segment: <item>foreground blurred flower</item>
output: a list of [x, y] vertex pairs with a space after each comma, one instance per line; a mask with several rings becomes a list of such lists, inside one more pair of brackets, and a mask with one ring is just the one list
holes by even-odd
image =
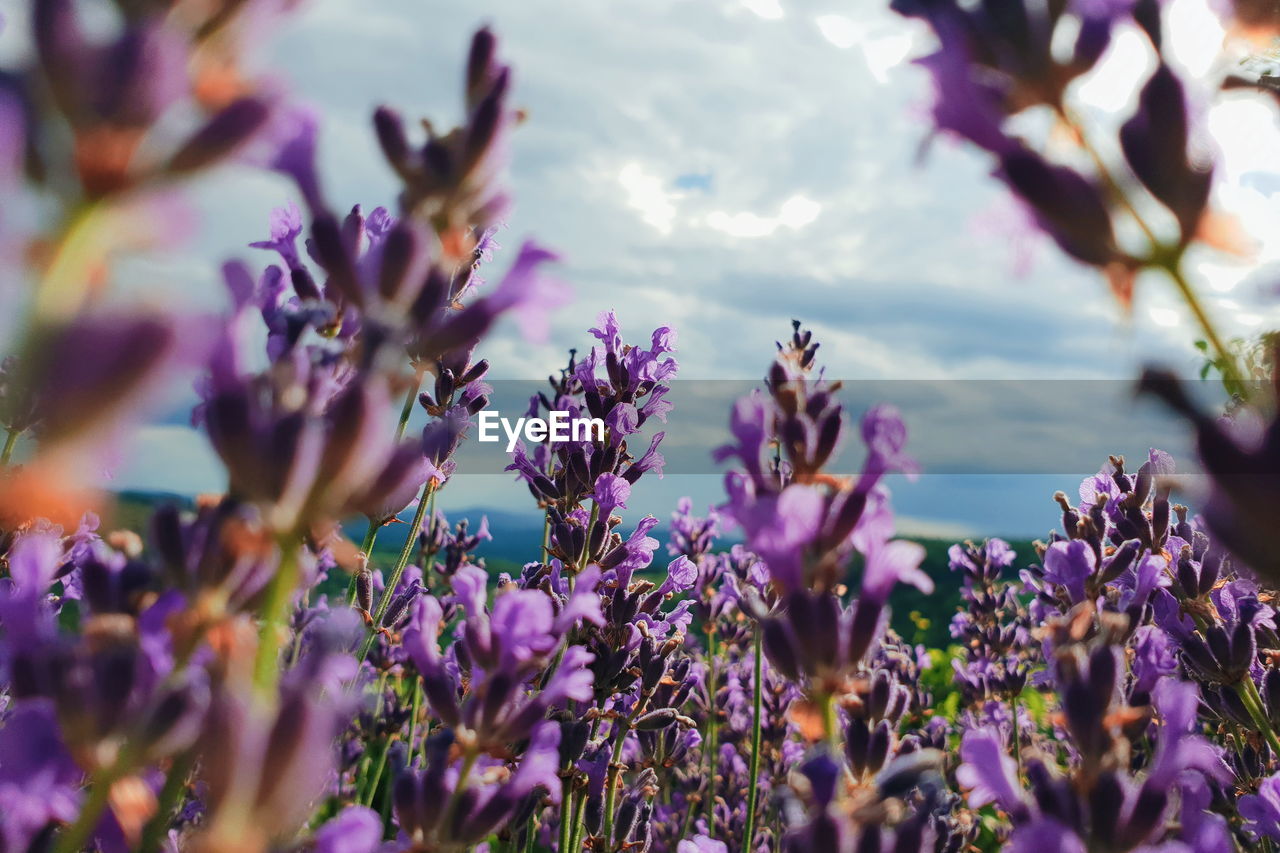
[[77, 504], [97, 482], [98, 458], [123, 426], [144, 416], [168, 379], [202, 361], [211, 341], [194, 319], [142, 313], [130, 315], [94, 311], [35, 331], [22, 357], [8, 362], [0, 395], [0, 423], [6, 425], [8, 438], [0, 464], [9, 462], [19, 436], [33, 433], [38, 440], [36, 452], [22, 471], [0, 477], [0, 520], [8, 530], [41, 515], [68, 525], [87, 508]]
[[1164, 371], [1147, 371], [1141, 385], [1146, 392], [1159, 397], [1195, 427], [1198, 453], [1213, 487], [1203, 510], [1203, 517], [1214, 538], [1260, 575], [1273, 583], [1280, 577], [1280, 547], [1268, 533], [1277, 521], [1276, 511], [1280, 504], [1280, 435], [1274, 417], [1267, 424], [1249, 424], [1254, 412], [1241, 412], [1239, 423], [1210, 417], [1190, 397], [1176, 378]]
[[[932, 117], [937, 130], [977, 146], [994, 159], [993, 174], [1033, 213], [1036, 224], [1067, 255], [1102, 272], [1123, 309], [1131, 309], [1136, 278], [1142, 269], [1165, 272], [1200, 327], [1228, 386], [1240, 394], [1241, 374], [1234, 355], [1211, 322], [1184, 271], [1181, 256], [1196, 241], [1226, 251], [1238, 250], [1209, 204], [1212, 170], [1200, 149], [1190, 146], [1191, 124], [1184, 87], [1163, 51], [1163, 10], [1157, 1], [1040, 4], [1009, 0], [998, 9], [951, 0], [892, 0], [891, 7], [902, 15], [926, 21], [938, 40], [938, 51], [918, 61], [930, 74], [936, 91]], [[1144, 34], [1157, 57], [1155, 69], [1135, 94], [1136, 108], [1118, 134], [1117, 146], [1095, 141], [1073, 107], [1072, 83], [1092, 71], [1107, 50], [1116, 29], [1129, 24]], [[1080, 157], [1050, 159], [1049, 150], [1018, 121], [1037, 108], [1044, 108], [1063, 131], [1054, 141], [1066, 140]], [[1151, 210], [1152, 199], [1166, 209], [1173, 228]], [[1104, 152], [1118, 146], [1124, 162], [1109, 162]]]

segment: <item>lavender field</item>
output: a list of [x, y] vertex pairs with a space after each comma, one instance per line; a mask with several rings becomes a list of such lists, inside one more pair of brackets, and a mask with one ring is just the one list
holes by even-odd
[[861, 0], [842, 10], [783, 0], [583, 5], [246, 0], [0, 0], [0, 853], [488, 851], [1206, 853], [1280, 850], [1280, 311], [1280, 1], [1264, 0]]

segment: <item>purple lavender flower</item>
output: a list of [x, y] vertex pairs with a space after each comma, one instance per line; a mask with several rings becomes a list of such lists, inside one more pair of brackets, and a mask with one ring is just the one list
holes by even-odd
[[[453, 599], [465, 612], [454, 643], [442, 654], [437, 643], [443, 614], [439, 601], [429, 596], [419, 597], [410, 628], [405, 632], [404, 646], [424, 680], [424, 687], [435, 711], [447, 725], [466, 728], [481, 745], [497, 750], [504, 744], [522, 741], [545, 715], [570, 700], [584, 701], [592, 697], [592, 654], [580, 646], [564, 646], [564, 635], [584, 618], [600, 622], [599, 608], [583, 607], [575, 602], [591, 600], [595, 581], [590, 573], [579, 576], [573, 595], [557, 615], [551, 598], [539, 590], [511, 590], [497, 595], [491, 609], [485, 605], [486, 573], [466, 564], [452, 577]], [[544, 670], [559, 651], [561, 656], [553, 677], [540, 684], [538, 692], [529, 692], [529, 682]], [[470, 684], [465, 700], [459, 701], [460, 681], [465, 678]]]
[[5, 850], [27, 850], [54, 824], [72, 821], [79, 812], [81, 796], [80, 788], [83, 772], [72, 759], [59, 733], [52, 701], [44, 699], [21, 700], [7, 710], [0, 734], [0, 835]]
[[457, 769], [450, 765], [449, 749], [455, 739], [452, 730], [444, 729], [427, 743], [427, 769], [421, 774], [405, 774], [397, 781], [395, 795], [396, 812], [406, 844], [402, 849], [420, 849], [421, 845], [475, 845], [509, 820], [524, 799], [541, 790], [555, 802], [560, 802], [561, 794], [558, 759], [559, 727], [544, 721], [534, 729], [521, 759], [504, 781], [475, 783], [465, 788], [461, 787], [476, 773], [483, 779], [483, 765], [476, 771], [470, 764]]
[[963, 762], [957, 771], [957, 779], [968, 791], [969, 804], [978, 809], [989, 803], [997, 803], [1005, 812], [1014, 813], [1025, 811], [1022, 791], [1017, 779], [1017, 764], [1006, 752], [1002, 738], [990, 730], [975, 730], [966, 733], [962, 741], [961, 756]]
[[1267, 838], [1280, 841], [1280, 776], [1271, 776], [1261, 781], [1256, 794], [1249, 794], [1240, 798], [1238, 808], [1248, 830], [1260, 838]]

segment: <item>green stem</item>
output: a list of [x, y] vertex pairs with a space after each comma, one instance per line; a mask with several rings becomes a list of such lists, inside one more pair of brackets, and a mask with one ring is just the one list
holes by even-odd
[[415, 514], [410, 526], [405, 542], [391, 576], [386, 584], [374, 614], [372, 628], [362, 648], [359, 658], [361, 662], [365, 660], [377, 637], [377, 630], [394, 594], [406, 567], [429, 504], [429, 499], [435, 487], [434, 480], [429, 479], [423, 487]]
[[263, 609], [255, 666], [254, 684], [259, 696], [273, 703], [280, 670], [278, 658], [281, 646], [281, 635], [287, 631], [289, 601], [298, 581], [297, 550], [299, 546], [296, 537], [282, 537], [279, 545], [281, 553], [280, 563], [267, 588], [267, 594]]
[[[377, 743], [370, 743], [370, 748], [365, 750], [356, 780], [355, 802], [362, 805], [370, 791], [371, 770], [376, 760], [375, 755]], [[380, 674], [374, 692], [377, 704], [380, 709], [389, 674], [385, 671]]]
[[[424, 373], [421, 369], [416, 371], [415, 379], [406, 396], [398, 422], [395, 437], [397, 443], [402, 439], [404, 434], [420, 389]], [[360, 549], [367, 558], [371, 558], [374, 545], [381, 526], [374, 523], [371, 519]], [[347, 600], [351, 601], [355, 591], [355, 575], [353, 575], [349, 583], [347, 595]]]
[[1090, 157], [1100, 178], [1112, 196], [1135, 222], [1153, 247], [1160, 245], [1153, 229], [1139, 213], [1132, 201], [1124, 191], [1119, 182], [1112, 174], [1104, 159], [1090, 141], [1081, 120], [1064, 107], [1059, 107], [1058, 112], [1062, 120], [1074, 129], [1082, 150]]
[[710, 839], [715, 839], [714, 809], [715, 797], [715, 786], [718, 746], [718, 717], [716, 705], [716, 698], [718, 677], [715, 639], [716, 635], [714, 623], [707, 625], [707, 639], [709, 668], [708, 681], [708, 715], [705, 742], [707, 746], [707, 762], [704, 809], [707, 825], [707, 834]]
[[412, 413], [424, 376], [423, 369], [417, 369], [414, 382], [406, 396], [399, 419], [396, 432], [396, 441], [399, 442], [403, 437]]
[[575, 790], [573, 786], [574, 774], [565, 779], [565, 787], [567, 792], [562, 799], [559, 832], [559, 853], [566, 853], [570, 848], [573, 829], [572, 817], [574, 809]]
[[371, 805], [376, 789], [376, 774], [380, 774], [382, 765], [384, 767], [389, 744], [373, 743], [367, 750], [368, 762], [364, 764], [355, 797], [356, 803], [362, 805]]
[[586, 795], [584, 791], [576, 799], [571, 817], [571, 829], [569, 851], [581, 851], [583, 846], [583, 838], [584, 826], [583, 819], [585, 812]]
[[0, 452], [0, 467], [7, 466], [11, 458], [21, 432], [12, 428], [8, 428], [3, 448]]
[[[419, 551], [419, 556], [422, 567], [423, 583], [429, 593], [432, 588], [432, 574], [436, 561], [437, 551], [433, 548], [428, 557], [425, 543]], [[426, 517], [423, 523], [429, 526], [434, 523], [437, 490], [433, 489], [430, 494]]]
[[181, 798], [186, 789], [186, 782], [192, 766], [191, 757], [187, 754], [181, 754], [173, 759], [163, 787], [159, 795], [156, 813], [146, 825], [141, 839], [140, 848], [141, 853], [157, 853], [160, 849], [173, 815], [179, 806]]
[[[1238, 387], [1242, 396], [1247, 394], [1235, 357], [1225, 345], [1181, 269], [1181, 252], [1165, 260], [1160, 265], [1173, 281], [1180, 295], [1199, 325], [1207, 341], [1221, 360], [1224, 378]], [[1109, 192], [1138, 226], [1149, 242], [1152, 252], [1163, 252], [1163, 244], [1111, 172], [1103, 158], [1089, 140], [1081, 121], [1065, 109], [1060, 109], [1059, 114], [1064, 122], [1075, 129], [1081, 147], [1092, 161], [1099, 176]]]
[[538, 821], [536, 815], [531, 817], [525, 831], [524, 853], [533, 853], [535, 846], [535, 841], [538, 828]]
[[388, 775], [383, 785], [384, 793], [379, 810], [384, 830], [383, 840], [392, 840], [390, 834], [393, 828], [391, 820], [394, 796], [394, 779]]
[[418, 722], [421, 711], [421, 705], [424, 695], [420, 678], [414, 680], [413, 697], [411, 705], [411, 715], [406, 752], [408, 761], [411, 765]]
[[372, 769], [364, 795], [364, 805], [372, 807], [378, 792], [390, 749], [391, 743], [390, 739], [380, 752]]
[[540, 557], [540, 561], [544, 563], [548, 563], [550, 532], [551, 522], [549, 513], [544, 511], [544, 525], [542, 537], [542, 551]]
[[584, 571], [588, 564], [589, 557], [591, 556], [591, 533], [599, 517], [599, 505], [593, 501], [589, 520], [586, 530], [582, 552], [578, 563], [577, 572]]
[[699, 811], [694, 808], [687, 808], [685, 814], [681, 836], [683, 838], [688, 838], [691, 833], [695, 814]]
[[1175, 285], [1184, 302], [1196, 320], [1208, 343], [1220, 360], [1224, 379], [1236, 388], [1244, 399], [1249, 395], [1234, 355], [1219, 336], [1203, 305], [1183, 273], [1181, 268], [1180, 259], [1172, 259], [1163, 268]]
[[763, 665], [761, 630], [757, 623], [753, 633], [754, 676], [753, 689], [753, 714], [750, 765], [750, 778], [747, 805], [747, 812], [743, 837], [743, 852], [747, 853], [754, 849], [753, 841], [758, 800], [758, 786], [761, 756], [762, 734]]
[[1237, 692], [1244, 703], [1260, 733], [1265, 737], [1272, 750], [1274, 755], [1280, 756], [1280, 741], [1272, 728], [1265, 712], [1263, 701], [1251, 676], [1247, 675], [1235, 685]]
[[832, 694], [824, 694], [820, 703], [824, 729], [827, 741], [835, 755], [840, 755], [840, 742], [836, 696]]
[[446, 827], [451, 826], [463, 793], [467, 785], [469, 777], [478, 757], [478, 753], [474, 751], [468, 751], [464, 758], [456, 785], [447, 805], [441, 825]]
[[122, 753], [110, 767], [101, 769], [94, 773], [89, 784], [87, 797], [75, 822], [57, 836], [57, 840], [52, 853], [81, 853], [87, 846], [107, 806], [112, 785], [118, 780], [127, 775], [131, 761]]
[[1016, 767], [1016, 771], [1020, 780], [1021, 776], [1022, 768], [1020, 745], [1020, 734], [1018, 718], [1018, 697], [1015, 695], [1010, 698], [1010, 707], [1012, 718], [1011, 732], [1012, 746], [1012, 752], [1015, 759]]
[[[625, 741], [626, 735], [630, 728], [632, 719], [637, 713], [633, 712], [632, 717], [617, 720], [618, 730], [611, 755], [606, 784], [604, 813], [603, 818], [603, 839], [607, 849], [612, 849], [612, 837], [618, 778], [621, 770], [621, 756]], [[637, 712], [642, 707], [642, 703], [637, 703]]]

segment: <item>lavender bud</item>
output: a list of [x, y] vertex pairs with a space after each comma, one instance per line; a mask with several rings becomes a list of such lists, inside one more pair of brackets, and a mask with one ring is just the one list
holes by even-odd
[[943, 753], [934, 749], [922, 749], [894, 759], [876, 778], [876, 785], [882, 797], [900, 797], [921, 785], [924, 780], [938, 775], [945, 761]]
[[771, 619], [763, 623], [763, 645], [771, 664], [787, 678], [794, 681], [799, 681], [801, 670], [799, 656], [793, 640], [793, 636], [789, 626], [785, 626], [780, 620]]
[[226, 157], [243, 144], [265, 124], [269, 116], [269, 107], [261, 100], [251, 97], [244, 97], [233, 102], [211, 117], [170, 159], [166, 168], [171, 173], [186, 173], [198, 170]]
[[380, 106], [374, 113], [373, 122], [377, 138], [387, 162], [404, 179], [408, 170], [409, 146], [401, 117], [392, 109]]
[[372, 610], [373, 602], [373, 573], [367, 567], [363, 567], [358, 572], [355, 579], [356, 589], [356, 605], [361, 611], [368, 612]]
[[1113, 838], [1119, 823], [1121, 809], [1124, 803], [1124, 791], [1115, 773], [1107, 771], [1100, 774], [1089, 794], [1089, 805], [1091, 820], [1090, 826], [1099, 837]]
[[1130, 848], [1138, 845], [1149, 836], [1163, 817], [1168, 801], [1168, 794], [1149, 779], [1141, 788], [1123, 830], [1114, 837], [1121, 839], [1125, 848]]

